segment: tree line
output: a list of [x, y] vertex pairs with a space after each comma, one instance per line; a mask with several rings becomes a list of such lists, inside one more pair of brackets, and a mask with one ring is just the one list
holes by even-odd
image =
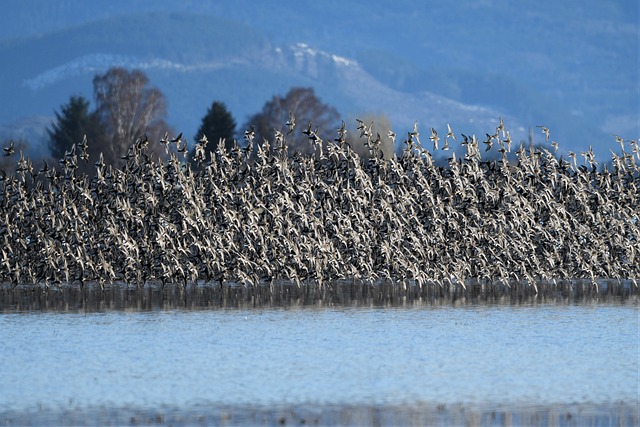
[[[158, 141], [179, 140], [188, 160], [194, 162], [203, 160], [221, 144], [229, 151], [246, 134], [260, 142], [273, 139], [277, 132], [286, 132], [291, 151], [311, 155], [314, 148], [309, 144], [308, 133], [312, 132], [334, 135], [340, 127], [339, 114], [335, 108], [321, 101], [310, 87], [293, 87], [283, 96], [275, 95], [263, 105], [262, 110], [250, 117], [242, 129], [238, 130], [236, 121], [223, 102], [218, 100], [213, 101], [203, 117], [199, 128], [191, 144], [181, 133], [177, 134], [166, 121], [167, 115], [166, 101], [162, 91], [151, 86], [147, 76], [142, 71], [113, 67], [104, 74], [95, 76], [93, 80], [95, 108], [91, 111], [89, 100], [81, 96], [73, 96], [55, 112], [55, 121], [48, 130], [50, 154], [55, 159], [60, 159], [86, 141], [88, 157], [95, 159], [101, 154], [105, 164], [117, 165], [122, 160], [133, 143], [142, 140], [149, 140], [150, 155], [161, 158], [167, 153]], [[348, 134], [347, 140], [360, 155], [367, 156], [367, 149], [359, 140], [356, 130]], [[385, 116], [377, 116], [378, 126], [386, 136], [390, 126]], [[390, 156], [395, 148], [389, 141], [385, 154]], [[196, 152], [196, 146], [206, 147], [204, 152]], [[91, 164], [84, 165], [85, 172], [91, 171]], [[292, 133], [297, 123], [298, 131]], [[374, 116], [367, 117], [373, 121]]]

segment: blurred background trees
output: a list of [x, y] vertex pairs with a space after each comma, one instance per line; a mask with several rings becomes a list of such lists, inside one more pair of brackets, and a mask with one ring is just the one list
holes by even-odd
[[149, 86], [149, 80], [143, 72], [138, 70], [129, 71], [123, 68], [113, 67], [104, 74], [95, 76], [93, 82], [96, 107], [91, 112], [89, 101], [82, 97], [72, 96], [67, 104], [63, 105], [59, 112], [55, 113], [56, 119], [48, 130], [51, 155], [56, 159], [62, 158], [73, 146], [81, 143], [86, 134], [90, 159], [97, 159], [99, 153], [103, 153], [104, 163], [117, 165], [130, 147], [138, 138], [147, 138], [154, 143], [149, 144], [149, 155], [157, 158], [165, 155], [161, 144], [156, 143], [170, 128], [166, 121], [167, 112], [165, 98], [160, 90]]
[[[294, 87], [289, 90], [285, 96], [273, 96], [264, 106], [262, 111], [250, 117], [244, 126], [243, 131], [253, 126], [255, 133], [256, 144], [262, 144], [264, 137], [269, 141], [273, 140], [275, 130], [282, 132], [287, 138], [290, 154], [298, 151], [304, 154], [310, 154], [314, 152], [313, 146], [309, 141], [308, 136], [302, 133], [311, 124], [313, 130], [318, 129], [318, 135], [325, 139], [332, 138], [339, 127], [339, 114], [335, 108], [322, 102], [316, 95], [312, 88]], [[287, 135], [288, 129], [286, 125], [290, 112], [295, 116], [296, 130], [291, 135]]]
[[[148, 77], [142, 71], [113, 67], [104, 74], [96, 75], [93, 81], [95, 104], [95, 110], [90, 110], [90, 101], [80, 96], [72, 96], [55, 114], [55, 121], [47, 130], [51, 155], [56, 161], [64, 157], [74, 145], [78, 146], [86, 136], [90, 161], [80, 169], [91, 172], [93, 163], [101, 153], [106, 164], [118, 166], [129, 149], [139, 138], [149, 139], [147, 155], [153, 159], [165, 157], [164, 145], [158, 142], [173, 132], [166, 121], [167, 111], [164, 95], [158, 88], [150, 87]], [[256, 144], [262, 144], [264, 138], [273, 142], [276, 129], [286, 136], [290, 154], [297, 152], [308, 155], [314, 153], [314, 146], [309, 140], [309, 130], [317, 133], [323, 140], [323, 146], [334, 139], [340, 126], [338, 113], [335, 108], [321, 101], [310, 87], [293, 87], [283, 96], [276, 95], [264, 104], [262, 110], [248, 119], [243, 130], [236, 130], [236, 121], [223, 102], [215, 100], [208, 109], [194, 138], [196, 142], [206, 136], [208, 142], [205, 148], [205, 157], [208, 152], [214, 152], [222, 140], [228, 151], [234, 144], [237, 136], [252, 128]], [[361, 156], [367, 156], [368, 150], [363, 144], [366, 139], [357, 138], [355, 130], [350, 133], [348, 141]], [[390, 125], [385, 116], [368, 116], [364, 119], [372, 118], [380, 132], [386, 134]], [[197, 163], [194, 143], [186, 158]], [[295, 117], [295, 130], [286, 124], [291, 118], [290, 113]]]
[[[381, 152], [382, 158], [389, 159], [393, 157], [396, 148], [394, 142], [389, 136], [389, 132], [392, 131], [390, 118], [383, 114], [377, 114], [367, 113], [357, 117], [367, 128], [371, 132], [371, 136], [375, 141], [379, 135], [380, 141], [378, 148]], [[358, 124], [357, 119], [348, 119], [346, 141], [350, 146], [360, 157], [365, 158], [371, 157], [370, 148], [366, 145], [367, 137], [363, 136], [361, 131], [357, 129]]]
[[[160, 140], [169, 127], [166, 121], [167, 114], [165, 97], [159, 89], [150, 87], [148, 78], [142, 71], [136, 70], [131, 71], [118, 67], [110, 68], [104, 75], [97, 75], [93, 81], [96, 106], [96, 113], [104, 127], [103, 141], [100, 148], [103, 154], [105, 162], [115, 164], [137, 138], [147, 137], [151, 141], [155, 142]], [[160, 144], [149, 144], [150, 155], [160, 158], [164, 155]]]
[[[229, 150], [233, 145], [236, 132], [236, 121], [228, 110], [225, 104], [219, 101], [214, 101], [203, 118], [200, 126], [194, 138], [197, 142], [205, 135], [208, 141], [206, 148], [206, 152], [215, 152], [219, 144], [223, 141], [226, 149]], [[195, 146], [190, 152], [188, 158], [192, 160], [195, 158]]]
[[61, 107], [59, 112], [55, 112], [56, 122], [47, 130], [49, 137], [49, 148], [54, 159], [61, 159], [65, 154], [75, 144], [79, 144], [86, 134], [88, 141], [92, 142], [97, 141], [104, 135], [104, 131], [101, 121], [96, 113], [90, 111], [90, 101], [83, 97], [79, 96], [71, 96], [69, 102]]

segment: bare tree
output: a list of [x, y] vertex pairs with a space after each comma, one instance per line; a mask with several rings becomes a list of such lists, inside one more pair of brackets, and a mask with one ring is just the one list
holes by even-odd
[[374, 149], [378, 157], [389, 159], [393, 156], [395, 149], [390, 119], [385, 114], [374, 114], [366, 113], [356, 119], [350, 121], [346, 140], [354, 151], [361, 157], [365, 158], [373, 155]]
[[[284, 97], [275, 96], [265, 104], [261, 112], [251, 117], [245, 125], [244, 129], [248, 129], [253, 126], [255, 133], [255, 139], [257, 143], [262, 143], [263, 138], [272, 141], [275, 130], [282, 132], [287, 138], [290, 152], [297, 151], [308, 154], [313, 152], [313, 147], [304, 131], [311, 125], [314, 131], [318, 127], [318, 135], [326, 139], [333, 137], [338, 126], [339, 114], [335, 108], [323, 103], [316, 95], [312, 88], [293, 87]], [[291, 113], [295, 118], [296, 128], [289, 134], [290, 128], [285, 125], [290, 118]]]
[[156, 143], [169, 128], [165, 120], [167, 115], [165, 97], [159, 89], [148, 86], [149, 81], [147, 77], [142, 71], [134, 70], [130, 72], [123, 68], [115, 67], [110, 69], [103, 75], [97, 75], [93, 80], [96, 105], [96, 113], [105, 127], [104, 141], [97, 147], [92, 147], [92, 151], [99, 151], [103, 153], [105, 162], [117, 163], [135, 141], [146, 136], [152, 143], [148, 146], [153, 156], [163, 156], [162, 146]]

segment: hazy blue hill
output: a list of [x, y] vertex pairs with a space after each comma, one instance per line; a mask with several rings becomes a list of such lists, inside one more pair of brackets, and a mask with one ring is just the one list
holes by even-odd
[[268, 45], [267, 41], [260, 33], [238, 23], [224, 19], [196, 15], [172, 13], [147, 13], [145, 14], [110, 18], [54, 32], [46, 35], [20, 39], [10, 39], [0, 44], [0, 55], [14, 57], [13, 65], [9, 71], [15, 75], [25, 71], [24, 67], [34, 72], [49, 69], [82, 56], [97, 53], [112, 53], [121, 55], [150, 56], [177, 62], [193, 63], [214, 58], [218, 59], [252, 54]]
[[[171, 13], [147, 13], [142, 15], [115, 17], [58, 31], [42, 36], [6, 40], [0, 44], [0, 61], [11, 64], [3, 73], [0, 83], [0, 92], [9, 95], [14, 101], [10, 103], [0, 103], [0, 117], [5, 121], [18, 119], [25, 115], [49, 115], [73, 94], [82, 94], [88, 98], [92, 97], [91, 80], [96, 73], [103, 72], [111, 65], [135, 66], [157, 70], [179, 71], [183, 67], [197, 66], [215, 68], [215, 64], [241, 60], [258, 54], [269, 46], [265, 38], [249, 27], [228, 20], [194, 15]], [[163, 91], [172, 91], [171, 78], [166, 86], [160, 81], [151, 81]], [[178, 93], [185, 88], [175, 88]]]
[[[292, 86], [313, 86], [324, 101], [336, 106], [345, 117], [363, 113], [375, 112], [387, 114], [400, 129], [408, 128], [416, 120], [437, 120], [442, 127], [446, 121], [468, 123], [480, 118], [475, 108], [466, 110], [460, 105], [450, 104], [435, 115], [430, 110], [424, 94], [404, 94], [377, 80], [353, 61], [301, 44], [277, 47], [251, 28], [235, 22], [188, 14], [166, 13], [147, 13], [123, 17], [114, 17], [58, 31], [47, 35], [6, 41], [0, 49], [0, 58], [16, 57], [12, 72], [4, 76], [1, 83], [3, 93], [13, 92], [16, 103], [0, 105], [0, 114], [13, 120], [29, 114], [46, 115], [68, 100], [69, 95], [79, 93], [91, 99], [91, 81], [95, 73], [102, 72], [112, 64], [144, 69], [154, 85], [167, 94], [171, 124], [188, 135], [194, 133], [204, 112], [215, 98], [227, 103], [241, 125], [249, 115], [260, 110], [264, 102], [276, 94], [283, 94]], [[497, 119], [498, 112], [482, 112], [482, 129], [490, 128]]]
[[521, 122], [534, 126], [542, 124], [554, 130], [554, 138], [567, 141], [574, 139], [595, 141], [599, 139], [606, 141], [610, 139], [610, 135], [598, 129], [594, 129], [593, 124], [581, 115], [572, 114], [572, 105], [567, 105], [526, 83], [511, 76], [506, 76], [495, 71], [481, 71], [473, 67], [458, 69], [433, 66], [427, 69], [422, 69], [405, 64], [399, 58], [396, 63], [396, 67], [380, 68], [373, 64], [386, 55], [378, 50], [359, 56], [359, 63], [375, 77], [400, 91], [410, 92], [415, 91], [429, 91], [465, 104], [482, 106], [506, 113], [518, 118]]

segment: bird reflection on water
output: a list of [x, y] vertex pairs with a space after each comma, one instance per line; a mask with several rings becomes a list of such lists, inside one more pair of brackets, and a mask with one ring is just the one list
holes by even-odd
[[[197, 168], [183, 160], [188, 144], [180, 136], [160, 141], [170, 153], [166, 161], [148, 157], [146, 137], [135, 142], [122, 160], [122, 167], [115, 168], [98, 159], [92, 177], [78, 172], [78, 163], [87, 162], [86, 140], [66, 153], [58, 169], [45, 165], [38, 173], [21, 153], [15, 174], [2, 174], [0, 201], [0, 282], [8, 284], [50, 286], [123, 283], [143, 288], [148, 283], [188, 285], [198, 283], [235, 283], [247, 289], [281, 281], [322, 289], [344, 280], [368, 284], [390, 283], [397, 287], [454, 286], [465, 289], [471, 283], [508, 287], [516, 284], [537, 293], [540, 284], [576, 279], [587, 280], [596, 291], [601, 278], [625, 281], [636, 291], [640, 273], [640, 189], [640, 152], [637, 141], [615, 140], [622, 145], [621, 155], [613, 154], [611, 170], [597, 163], [590, 148], [580, 165], [574, 152], [569, 163], [543, 147], [520, 147], [512, 153], [510, 136], [502, 122], [485, 141], [461, 134], [464, 153], [455, 156], [456, 138], [449, 125], [441, 151], [452, 155], [442, 166], [418, 141], [418, 129], [408, 132], [401, 154], [385, 160], [380, 151], [381, 138], [360, 120], [358, 128], [372, 156], [363, 159], [348, 146], [344, 124], [334, 141], [323, 140], [310, 124], [305, 132], [316, 155], [306, 156], [287, 148], [287, 136], [294, 131], [295, 119], [291, 114], [287, 132], [276, 131], [273, 146], [267, 141], [254, 147], [254, 131], [246, 132], [247, 149], [235, 145], [227, 152], [222, 143], [214, 153], [205, 151], [206, 136], [196, 142]], [[482, 160], [479, 142], [499, 147], [497, 160]], [[437, 151], [440, 138], [432, 127], [430, 139]], [[3, 150], [7, 156], [13, 155], [13, 144]]]

